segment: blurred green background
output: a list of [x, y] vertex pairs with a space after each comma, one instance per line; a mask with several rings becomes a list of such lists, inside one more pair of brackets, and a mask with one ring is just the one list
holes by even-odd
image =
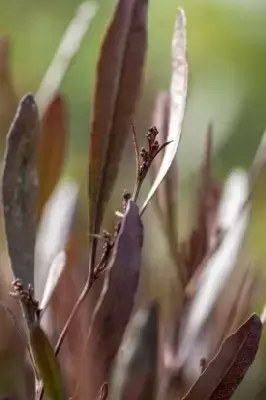
[[[143, 94], [136, 117], [137, 129], [140, 135], [145, 132], [151, 121], [151, 113], [156, 92], [168, 89], [171, 69], [171, 40], [177, 8], [181, 6], [186, 10], [188, 26], [189, 88], [188, 104], [183, 135], [178, 158], [181, 177], [184, 182], [181, 206], [186, 204], [188, 183], [193, 181], [202, 159], [205, 133], [208, 125], [211, 121], [214, 127], [215, 167], [217, 176], [223, 178], [232, 167], [242, 166], [247, 168], [251, 162], [266, 124], [266, 0], [151, 0], [149, 19], [149, 47]], [[0, 35], [9, 35], [11, 42], [11, 63], [14, 82], [17, 92], [21, 95], [28, 91], [36, 91], [68, 24], [73, 17], [80, 0], [0, 0]], [[62, 91], [67, 101], [69, 109], [69, 122], [71, 137], [67, 174], [81, 179], [86, 175], [89, 131], [88, 126], [91, 115], [95, 70], [100, 43], [103, 37], [104, 31], [114, 5], [114, 0], [99, 0], [100, 8], [62, 85]], [[262, 265], [266, 259], [266, 248], [264, 242], [266, 231], [266, 209], [265, 205], [266, 187], [263, 177], [256, 193], [251, 233], [251, 241], [255, 256]], [[134, 170], [131, 145], [129, 143], [124, 161], [125, 167], [121, 185], [133, 177]], [[185, 231], [186, 211], [180, 217]]]

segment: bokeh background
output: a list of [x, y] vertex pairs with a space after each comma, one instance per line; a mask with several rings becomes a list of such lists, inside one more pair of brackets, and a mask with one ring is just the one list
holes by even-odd
[[[143, 92], [136, 116], [135, 122], [139, 137], [144, 139], [144, 134], [151, 121], [151, 114], [156, 92], [168, 89], [171, 69], [170, 53], [171, 49], [171, 39], [177, 9], [179, 5], [185, 9], [188, 22], [189, 89], [188, 106], [178, 160], [181, 180], [180, 201], [180, 233], [185, 236], [189, 226], [189, 200], [193, 197], [195, 177], [202, 158], [205, 134], [209, 122], [214, 126], [214, 158], [217, 177], [222, 179], [234, 167], [249, 167], [266, 125], [266, 1], [260, 0], [151, 0], [149, 20], [149, 47]], [[11, 66], [14, 84], [19, 96], [29, 91], [36, 91], [69, 22], [75, 13], [80, 0], [0, 0], [0, 34], [9, 36], [11, 43]], [[62, 92], [68, 104], [69, 114], [70, 146], [65, 174], [82, 182], [86, 182], [89, 131], [96, 62], [104, 30], [114, 6], [114, 0], [100, 0], [100, 8], [62, 85]], [[262, 177], [254, 201], [253, 214], [250, 232], [250, 248], [253, 256], [264, 270], [266, 259], [266, 185]], [[126, 149], [121, 176], [113, 202], [118, 201], [122, 189], [127, 188], [134, 179], [134, 162], [131, 142]], [[246, 388], [254, 385], [259, 387], [266, 375], [263, 370], [263, 354], [250, 373], [249, 382], [238, 398], [251, 398]], [[149, 226], [150, 243], [155, 240], [159, 243], [156, 247], [160, 249], [160, 234], [157, 222]], [[151, 257], [150, 266], [155, 264], [155, 255]]]

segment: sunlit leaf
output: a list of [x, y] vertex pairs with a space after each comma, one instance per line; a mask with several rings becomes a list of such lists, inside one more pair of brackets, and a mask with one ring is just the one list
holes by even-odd
[[37, 143], [37, 136], [39, 129], [37, 109], [34, 99], [31, 95], [26, 95], [20, 102], [17, 112], [8, 134], [4, 162], [2, 181], [2, 192], [5, 228], [8, 248], [11, 264], [15, 277], [22, 279], [24, 283], [33, 283], [34, 263], [34, 253], [36, 229], [37, 184], [37, 175], [35, 163]]
[[47, 337], [43, 331], [40, 326], [36, 325], [30, 331], [30, 344], [34, 359], [37, 369], [39, 375], [43, 383], [45, 394], [47, 394], [48, 398], [52, 400], [62, 400], [62, 389], [59, 363], [54, 354], [53, 349]]
[[[219, 226], [226, 228], [225, 233], [222, 238], [220, 244], [206, 262], [206, 264], [200, 275], [198, 282], [197, 292], [193, 299], [186, 318], [184, 330], [182, 333], [182, 338], [179, 344], [178, 360], [176, 364], [182, 365], [188, 355], [191, 346], [211, 312], [221, 292], [233, 271], [244, 239], [249, 217], [249, 204], [243, 210], [243, 199], [247, 199], [248, 193], [247, 176], [237, 172], [229, 177], [228, 184], [225, 188], [225, 198], [221, 205], [221, 211], [217, 220], [221, 222]], [[232, 208], [227, 207], [231, 203]]]
[[133, 317], [129, 324], [119, 350], [113, 373], [109, 390], [109, 400], [123, 400], [128, 399], [135, 400], [155, 398], [156, 388], [157, 362], [158, 340], [158, 321], [157, 308], [153, 306], [149, 308], [140, 309]]
[[93, 120], [91, 128], [90, 160], [89, 169], [90, 233], [98, 233], [101, 223], [105, 206], [109, 199], [118, 174], [118, 170], [124, 146], [131, 128], [131, 123], [140, 91], [141, 81], [147, 45], [147, 14], [148, 0], [118, 0], [115, 12], [102, 45], [97, 71], [97, 79], [95, 93]]
[[44, 210], [39, 226], [36, 240], [35, 255], [34, 285], [36, 298], [39, 302], [42, 299], [49, 271], [54, 260], [65, 248], [68, 238], [76, 208], [76, 204], [78, 195], [78, 188], [75, 182], [61, 182], [57, 187], [47, 203]]
[[161, 165], [155, 180], [141, 209], [141, 213], [145, 210], [150, 200], [163, 180], [176, 156], [181, 134], [186, 102], [187, 93], [188, 71], [187, 57], [186, 36], [186, 18], [183, 10], [179, 8], [177, 19], [172, 45], [172, 77], [170, 91], [170, 112], [169, 127], [167, 141], [170, 142], [166, 147]]
[[238, 219], [242, 209], [247, 201], [249, 193], [249, 184], [248, 177], [246, 172], [240, 169], [235, 169], [229, 176], [225, 184], [218, 213], [217, 222], [217, 226], [221, 231], [225, 231], [232, 228], [235, 224]]
[[[91, 329], [88, 334], [87, 348], [90, 349], [86, 356], [89, 361], [89, 367], [91, 371], [89, 380], [90, 392], [87, 396], [96, 396], [103, 382], [107, 380], [112, 364], [117, 352], [127, 324], [129, 320], [132, 310], [139, 279], [143, 230], [137, 205], [133, 202], [129, 201], [125, 215], [122, 221], [117, 240], [104, 280], [104, 285], [99, 299], [91, 319]], [[91, 294], [93, 294], [93, 285]]]
[[66, 155], [66, 148], [68, 136], [67, 125], [67, 113], [66, 106], [61, 96], [57, 95], [54, 99], [47, 109], [47, 110], [42, 119], [42, 126], [40, 134], [38, 138], [38, 144], [37, 163], [39, 183], [38, 221], [40, 219], [41, 213], [45, 204], [49, 198], [60, 178]]
[[92, 1], [86, 1], [78, 7], [76, 15], [69, 25], [60, 43], [56, 53], [43, 79], [39, 89], [36, 95], [36, 100], [41, 118], [44, 115], [50, 103], [51, 103], [58, 92], [61, 83], [74, 56], [80, 48], [81, 42], [85, 35], [98, 9], [98, 4]]
[[[181, 283], [185, 281], [185, 274], [179, 259], [177, 242], [178, 244], [178, 232], [177, 228], [178, 222], [178, 176], [177, 163], [172, 163], [168, 171], [168, 172], [159, 186], [154, 199], [154, 203], [156, 207], [156, 212], [159, 218], [165, 233], [169, 250], [172, 260], [180, 275], [180, 281]], [[158, 131], [157, 139], [160, 144], [167, 142], [167, 138], [169, 125], [169, 115], [170, 97], [167, 92], [162, 92], [157, 95], [153, 112], [152, 121], [152, 126], [156, 127]], [[159, 170], [167, 145], [155, 158], [150, 169], [152, 180], [154, 180]]]
[[[152, 118], [152, 126], [156, 127], [158, 131], [158, 135], [157, 137], [160, 144], [165, 143], [167, 140], [169, 125], [169, 117], [170, 97], [168, 92], [160, 92], [157, 96], [155, 101]], [[160, 166], [165, 149], [157, 155], [153, 162], [151, 166], [151, 170], [153, 178], [155, 178]]]
[[258, 316], [254, 314], [232, 335], [227, 338], [222, 345], [220, 350], [216, 357], [210, 362], [205, 370], [183, 400], [227, 400], [231, 398], [234, 392], [242, 380], [248, 369], [253, 362], [257, 352], [260, 340], [262, 328], [262, 324]]
[[48, 305], [50, 300], [59, 280], [65, 266], [66, 262], [66, 255], [64, 251], [61, 251], [55, 258], [49, 270], [48, 275], [45, 286], [43, 296], [39, 304], [39, 309], [43, 311], [44, 310], [45, 310]]

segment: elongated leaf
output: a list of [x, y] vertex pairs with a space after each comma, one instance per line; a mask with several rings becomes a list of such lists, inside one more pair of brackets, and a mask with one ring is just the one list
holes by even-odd
[[195, 199], [196, 217], [196, 226], [192, 231], [188, 240], [187, 250], [185, 251], [184, 258], [186, 259], [187, 271], [187, 278], [191, 278], [188, 285], [186, 289], [187, 293], [193, 293], [197, 279], [204, 265], [204, 260], [210, 248], [213, 237], [217, 238], [217, 233], [216, 216], [220, 198], [220, 185], [215, 180], [212, 175], [212, 126], [209, 125], [206, 136], [206, 142], [203, 162], [197, 192]]
[[36, 101], [38, 105], [39, 112], [41, 117], [44, 115], [50, 103], [52, 102], [58, 91], [61, 83], [74, 56], [80, 48], [81, 42], [85, 35], [98, 9], [97, 3], [91, 1], [86, 1], [78, 7], [76, 15], [69, 25], [60, 43], [56, 53], [44, 77], [36, 96]]
[[118, 173], [118, 169], [124, 146], [129, 133], [132, 119], [139, 94], [147, 44], [147, 14], [148, 0], [119, 0], [112, 20], [103, 43], [97, 71], [97, 80], [95, 92], [94, 110], [91, 131], [89, 178], [90, 224], [90, 233], [97, 233], [100, 227], [106, 203], [109, 199]]
[[17, 107], [18, 102], [17, 98], [12, 81], [9, 62], [9, 41], [5, 36], [0, 39], [0, 137], [6, 137], [11, 123], [15, 115]]
[[242, 380], [248, 369], [253, 362], [258, 349], [262, 328], [262, 324], [258, 316], [254, 314], [232, 335], [225, 340], [218, 354], [209, 364], [198, 380], [184, 398], [184, 400], [227, 400], [231, 398], [235, 390]]
[[202, 373], [202, 367], [200, 361], [202, 359], [209, 361], [216, 355], [220, 348], [221, 344], [227, 336], [235, 332], [249, 317], [253, 311], [255, 305], [260, 293], [257, 283], [258, 277], [258, 272], [253, 264], [240, 268], [236, 268], [223, 290], [222, 294], [219, 298], [215, 307], [202, 329], [200, 334], [191, 347], [189, 356], [185, 364], [182, 368], [182, 375], [186, 383], [187, 390]]
[[170, 142], [166, 147], [162, 163], [154, 182], [144, 203], [141, 210], [142, 214], [168, 171], [176, 155], [181, 134], [186, 102], [187, 92], [188, 72], [186, 38], [186, 18], [183, 10], [179, 8], [172, 45], [172, 77], [170, 91], [170, 114], [169, 127], [167, 141]]
[[31, 329], [30, 334], [30, 344], [31, 348], [34, 358], [38, 373], [43, 382], [44, 390], [50, 400], [62, 400], [62, 390], [60, 373], [60, 369], [58, 361], [55, 356], [53, 349], [47, 337], [43, 331], [40, 326], [36, 325]]
[[139, 310], [133, 317], [127, 329], [119, 350], [113, 373], [108, 396], [109, 400], [122, 400], [131, 399], [129, 400], [151, 399], [155, 398], [156, 388], [157, 362], [158, 338], [158, 318], [156, 305], [151, 307]]
[[229, 176], [227, 180], [224, 188], [218, 213], [218, 218], [217, 223], [218, 227], [221, 231], [225, 231], [232, 228], [235, 224], [239, 217], [241, 211], [244, 205], [247, 200], [249, 193], [249, 185], [248, 176], [245, 171], [240, 169], [235, 169]]
[[39, 309], [41, 310], [45, 310], [48, 305], [50, 300], [59, 280], [65, 266], [66, 262], [66, 255], [64, 251], [61, 251], [55, 258], [52, 264], [48, 273], [48, 275], [45, 286], [43, 296], [39, 304]]
[[[179, 354], [177, 364], [180, 365], [185, 361], [190, 350], [191, 346], [214, 307], [219, 296], [222, 290], [230, 276], [236, 264], [237, 259], [243, 243], [248, 222], [250, 208], [248, 204], [240, 213], [240, 208], [232, 208], [234, 213], [224, 205], [234, 200], [241, 207], [243, 203], [239, 199], [247, 198], [248, 194], [248, 185], [243, 184], [243, 176], [241, 175], [235, 184], [239, 183], [239, 192], [235, 200], [230, 197], [225, 196], [226, 202], [222, 202], [222, 208], [226, 211], [218, 217], [218, 221], [224, 223], [220, 226], [228, 228], [222, 239], [220, 244], [216, 250], [209, 258], [206, 262], [206, 266], [201, 273], [198, 282], [197, 292], [190, 307], [181, 340], [179, 346]], [[230, 193], [235, 195], [236, 186], [232, 186]], [[227, 213], [231, 217], [227, 218]], [[239, 217], [236, 219], [236, 214]]]
[[8, 249], [12, 267], [15, 277], [22, 279], [24, 283], [33, 283], [34, 259], [34, 252], [36, 229], [37, 181], [37, 176], [35, 163], [37, 142], [37, 136], [39, 128], [37, 109], [34, 99], [32, 95], [26, 95], [21, 101], [7, 138], [7, 144], [4, 159], [4, 163], [2, 181], [2, 192], [4, 211], [4, 217], [5, 227]]
[[[178, 172], [177, 163], [172, 163], [165, 177], [158, 188], [154, 201], [160, 221], [165, 233], [170, 254], [173, 262], [177, 269], [181, 283], [185, 281], [185, 273], [179, 260], [178, 249], [178, 234], [177, 230], [178, 220]], [[156, 127], [158, 131], [157, 139], [159, 143], [165, 143], [167, 139], [169, 124], [169, 115], [170, 97], [167, 92], [162, 92], [157, 95], [153, 113], [152, 126]], [[156, 156], [150, 170], [153, 181], [154, 180], [160, 168], [164, 153], [166, 148]]]
[[118, 349], [133, 308], [135, 295], [138, 285], [140, 269], [142, 240], [143, 230], [137, 205], [130, 200], [125, 215], [122, 222], [117, 240], [108, 269], [105, 276], [104, 285], [100, 298], [91, 319], [91, 329], [88, 334], [87, 348], [91, 350], [85, 356], [89, 357], [90, 381], [89, 380], [90, 392], [87, 397], [94, 398], [98, 393], [103, 382], [107, 381], [109, 372]]
[[66, 148], [68, 136], [67, 127], [67, 117], [66, 106], [61, 96], [58, 94], [49, 106], [43, 117], [42, 124], [42, 129], [38, 139], [38, 151], [37, 160], [39, 183], [39, 193], [38, 216], [38, 220], [40, 219], [41, 213], [45, 204], [49, 198], [60, 178], [66, 155]]
[[[169, 116], [170, 100], [170, 96], [168, 92], [159, 92], [156, 97], [154, 107], [152, 118], [152, 126], [156, 127], [158, 131], [158, 140], [161, 144], [166, 142], [168, 134], [169, 126]], [[152, 177], [155, 178], [160, 167], [165, 149], [163, 149], [155, 158], [151, 166]]]
[[34, 280], [35, 296], [38, 301], [42, 299], [46, 283], [50, 268], [55, 258], [60, 252], [64, 251], [71, 227], [76, 207], [78, 192], [78, 186], [73, 182], [69, 181], [60, 183], [46, 205], [44, 211], [39, 227], [37, 235], [35, 251], [35, 263]]

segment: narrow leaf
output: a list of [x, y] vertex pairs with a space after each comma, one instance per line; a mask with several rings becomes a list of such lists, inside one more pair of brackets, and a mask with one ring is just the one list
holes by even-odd
[[37, 369], [39, 375], [43, 383], [44, 390], [50, 400], [62, 400], [62, 390], [60, 373], [60, 369], [58, 361], [55, 356], [53, 349], [47, 337], [43, 331], [40, 326], [36, 325], [31, 329], [30, 334], [30, 344], [34, 359]]
[[157, 362], [158, 336], [158, 322], [157, 307], [153, 306], [148, 308], [139, 310], [133, 317], [127, 329], [120, 347], [112, 376], [111, 383], [109, 389], [109, 400], [122, 400], [131, 399], [129, 400], [151, 399], [155, 398], [156, 388]]
[[220, 185], [213, 179], [212, 172], [212, 126], [209, 125], [206, 136], [206, 140], [203, 163], [200, 173], [199, 185], [195, 199], [196, 217], [196, 226], [192, 231], [188, 240], [187, 249], [184, 253], [185, 263], [187, 266], [187, 278], [191, 280], [185, 290], [193, 292], [197, 278], [204, 266], [204, 260], [211, 246], [211, 243], [213, 231], [217, 232], [216, 220], [216, 216], [220, 198]]
[[67, 114], [66, 106], [61, 96], [57, 95], [54, 99], [47, 109], [47, 110], [42, 119], [42, 128], [38, 140], [38, 145], [37, 162], [39, 182], [38, 220], [40, 219], [41, 213], [45, 204], [49, 198], [60, 178], [66, 154], [66, 148], [68, 136], [67, 127]]
[[85, 35], [98, 9], [97, 3], [91, 2], [84, 2], [78, 7], [76, 15], [69, 25], [62, 39], [55, 55], [44, 77], [36, 96], [36, 102], [37, 102], [40, 115], [42, 117], [46, 111], [48, 106], [53, 100], [69, 67], [69, 65], [75, 55], [80, 48], [81, 42]]
[[260, 340], [262, 328], [262, 324], [258, 316], [254, 314], [232, 335], [227, 338], [222, 345], [220, 350], [216, 357], [210, 362], [205, 370], [194, 385], [186, 395], [183, 400], [226, 400], [230, 399], [246, 373], [250, 366], [253, 362], [257, 352]]
[[49, 303], [53, 293], [55, 289], [60, 278], [66, 263], [66, 255], [64, 251], [61, 251], [55, 258], [49, 270], [48, 275], [45, 286], [43, 296], [39, 304], [39, 309], [43, 311], [46, 309]]
[[188, 71], [187, 56], [186, 33], [186, 18], [183, 10], [179, 8], [172, 45], [172, 77], [170, 91], [170, 116], [167, 142], [171, 142], [166, 147], [161, 165], [155, 180], [143, 205], [141, 211], [143, 213], [149, 202], [167, 173], [176, 155], [181, 134], [186, 102], [187, 93]]
[[37, 181], [37, 175], [35, 163], [37, 143], [37, 135], [39, 130], [37, 108], [34, 99], [31, 95], [26, 95], [21, 101], [7, 137], [7, 144], [4, 159], [2, 181], [2, 191], [5, 227], [8, 249], [12, 267], [15, 277], [22, 279], [24, 283], [33, 283], [34, 263], [34, 252], [36, 229]]
[[[226, 283], [231, 275], [234, 268], [245, 237], [249, 216], [249, 211], [250, 207], [248, 205], [240, 212], [239, 208], [234, 209], [235, 213], [231, 213], [231, 209], [227, 209], [222, 201], [222, 208], [227, 211], [231, 219], [227, 219], [227, 214], [221, 214], [219, 219], [225, 227], [230, 226], [224, 235], [219, 246], [209, 258], [206, 262], [206, 265], [199, 276], [197, 291], [189, 310], [181, 340], [180, 339], [179, 350], [177, 365], [182, 365], [187, 357], [192, 344], [196, 338], [216, 303], [219, 296]], [[248, 185], [239, 185], [239, 198], [247, 197], [248, 189]], [[242, 205], [237, 196], [235, 200], [240, 207]], [[235, 193], [235, 187], [232, 187], [232, 193]], [[236, 220], [236, 214], [238, 214], [238, 219]], [[226, 203], [230, 200], [225, 196], [227, 198]]]
[[[171, 256], [179, 274], [180, 282], [185, 282], [185, 273], [179, 260], [178, 249], [178, 234], [177, 230], [178, 220], [178, 177], [177, 164], [173, 162], [165, 177], [158, 188], [155, 198], [155, 204], [159, 218], [165, 233]], [[156, 127], [158, 131], [157, 141], [161, 144], [167, 142], [167, 138], [169, 125], [169, 114], [170, 98], [169, 94], [165, 92], [162, 92], [157, 95], [152, 120], [152, 126]], [[152, 178], [154, 180], [160, 167], [167, 145], [164, 150], [159, 153], [155, 158], [151, 166]]]
[[[156, 127], [158, 131], [158, 140], [160, 144], [165, 143], [167, 139], [169, 127], [169, 117], [170, 97], [168, 92], [160, 92], [156, 97], [154, 107], [152, 118], [152, 126]], [[158, 154], [154, 160], [153, 164], [151, 166], [151, 171], [154, 179], [158, 171], [162, 160], [162, 156], [164, 153], [165, 149]]]
[[90, 159], [89, 170], [90, 233], [98, 233], [102, 219], [105, 205], [109, 199], [118, 174], [119, 165], [125, 143], [131, 128], [131, 123], [140, 91], [141, 81], [147, 45], [147, 14], [148, 0], [119, 0], [112, 20], [110, 24], [102, 46], [100, 58], [98, 64], [93, 119], [91, 130]]
[[130, 317], [134, 304], [135, 295], [138, 285], [140, 269], [143, 230], [137, 205], [130, 200], [126, 212], [122, 222], [116, 244], [105, 277], [104, 284], [100, 298], [91, 319], [91, 329], [88, 334], [88, 339], [87, 348], [90, 349], [89, 354], [89, 367], [91, 371], [90, 387], [91, 391], [88, 396], [94, 398], [98, 393], [103, 382], [107, 381], [113, 361], [119, 348], [125, 329]]
[[243, 170], [239, 169], [235, 169], [229, 176], [227, 180], [224, 188], [218, 213], [217, 222], [217, 226], [221, 231], [225, 231], [232, 228], [235, 224], [238, 219], [242, 209], [247, 201], [249, 193], [249, 182], [247, 173]]
[[51, 265], [60, 252], [64, 251], [71, 227], [76, 207], [78, 195], [78, 188], [76, 184], [70, 181], [71, 182], [61, 182], [56, 189], [46, 205], [39, 225], [36, 242], [35, 253], [35, 265], [34, 278], [35, 298], [39, 301], [43, 298], [44, 290]]

